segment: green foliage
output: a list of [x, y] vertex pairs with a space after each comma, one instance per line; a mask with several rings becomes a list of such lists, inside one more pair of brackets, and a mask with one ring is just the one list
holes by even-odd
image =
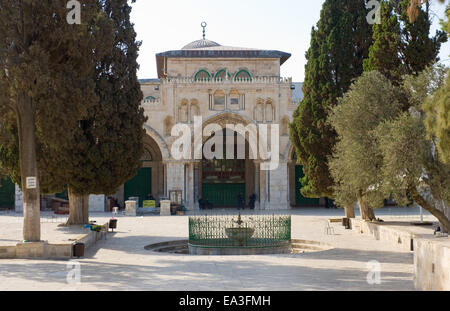
[[[404, 112], [394, 120], [384, 122], [376, 129], [375, 134], [377, 138], [379, 149], [383, 156], [383, 162], [381, 180], [381, 184], [386, 195], [392, 194], [395, 200], [401, 204], [409, 202], [411, 198], [411, 191], [419, 191], [425, 202], [431, 207], [438, 206], [443, 202], [450, 202], [450, 165], [442, 162], [440, 153], [435, 144], [435, 138], [427, 135], [424, 121], [427, 117], [428, 112], [421, 111], [419, 103], [427, 100], [433, 91], [441, 87], [445, 70], [441, 66], [427, 69], [416, 77], [409, 77], [405, 80], [404, 89], [417, 105], [410, 108], [409, 112]], [[424, 88], [424, 84], [430, 86]]]
[[433, 148], [432, 140], [427, 139], [425, 128], [419, 113], [415, 115], [405, 112], [400, 117], [393, 121], [382, 124], [376, 131], [380, 149], [383, 155], [384, 160], [382, 170], [383, 187], [386, 194], [390, 193], [398, 203], [403, 204], [407, 203], [410, 199], [409, 192], [413, 189], [420, 189], [432, 207], [443, 200], [449, 203], [450, 195], [450, 166], [446, 165], [439, 161], [437, 154], [432, 152]]
[[359, 77], [363, 70], [363, 59], [368, 57], [368, 49], [372, 42], [370, 25], [366, 21], [367, 12], [364, 1], [356, 0], [337, 1], [331, 0], [326, 0], [323, 5], [320, 19], [316, 28], [312, 28], [310, 48], [306, 54], [307, 62], [305, 69], [305, 81], [303, 87], [305, 96], [294, 115], [294, 120], [290, 127], [290, 134], [291, 140], [295, 147], [298, 160], [304, 167], [305, 178], [301, 181], [303, 185], [302, 194], [306, 197], [332, 196], [332, 188], [333, 182], [328, 167], [327, 160], [336, 141], [336, 134], [333, 128], [326, 122], [329, 110], [337, 104], [339, 99], [348, 89], [353, 79]]
[[[443, 86], [438, 89], [436, 93], [425, 101], [423, 108], [426, 112], [426, 116], [425, 123], [429, 136], [436, 139], [436, 144], [441, 156], [442, 161], [443, 161], [450, 165], [450, 76], [449, 73]], [[450, 6], [448, 6], [446, 11], [447, 15], [447, 21], [443, 25], [444, 29], [450, 34]]]
[[[135, 41], [136, 35], [129, 17], [131, 9], [126, 0], [114, 0], [82, 1], [82, 25], [70, 25], [66, 22], [67, 0], [31, 1], [26, 1], [24, 20], [27, 29], [34, 29], [29, 40], [35, 40], [28, 50], [20, 51], [20, 62], [15, 66], [8, 65], [9, 77], [0, 69], [0, 125], [0, 168], [16, 181], [20, 180], [17, 121], [16, 115], [10, 104], [15, 93], [25, 90], [29, 93], [35, 106], [36, 116], [36, 142], [41, 192], [46, 193], [61, 192], [68, 185], [74, 193], [81, 195], [95, 193], [111, 193], [137, 172], [143, 150], [142, 144], [144, 116], [140, 105], [142, 95], [136, 74], [138, 68], [137, 57], [140, 43]], [[8, 49], [13, 41], [18, 18], [17, 1], [4, 1], [0, 2], [0, 38], [4, 38], [0, 51], [10, 52], [0, 55], [0, 63], [12, 54]]]
[[[86, 116], [88, 108], [98, 99], [95, 93], [95, 84], [91, 78], [94, 72], [96, 59], [95, 55], [101, 55], [105, 52], [101, 40], [105, 36], [104, 29], [100, 24], [106, 19], [99, 14], [100, 10], [99, 3], [92, 1], [81, 1], [83, 6], [83, 23], [79, 25], [69, 25], [66, 20], [67, 10], [67, 1], [62, 0], [48, 1], [2, 0], [0, 4], [0, 74], [0, 165], [3, 171], [20, 184], [20, 164], [18, 124], [25, 115], [34, 120], [36, 132], [37, 158], [45, 158], [40, 146], [47, 145], [57, 146], [63, 145], [71, 138], [72, 130], [77, 127], [79, 119]], [[46, 168], [40, 164], [41, 173]], [[91, 53], [95, 50], [96, 54]]]
[[426, 116], [425, 123], [428, 131], [429, 137], [436, 139], [436, 144], [443, 162], [450, 164], [450, 74], [446, 80], [445, 84], [430, 98], [427, 99], [423, 107], [426, 112]]
[[417, 7], [417, 15], [414, 21], [411, 22], [407, 12], [410, 5], [410, 0], [403, 0], [398, 7], [394, 7], [394, 1], [383, 0], [381, 4], [381, 24], [375, 24], [373, 27], [373, 35], [374, 43], [370, 49], [369, 58], [365, 60], [364, 69], [367, 71], [376, 70], [382, 73], [391, 80], [394, 85], [401, 85], [402, 75], [417, 75], [427, 67], [437, 61], [441, 44], [447, 41], [447, 35], [441, 31], [437, 31], [433, 37], [429, 37], [431, 22], [429, 10], [429, 3], [425, 3], [422, 8]]
[[140, 159], [143, 153], [143, 145], [142, 141], [144, 133], [143, 125], [145, 121], [143, 109], [139, 106], [143, 97], [137, 77], [137, 60], [140, 43], [136, 41], [136, 34], [130, 21], [130, 15], [131, 9], [126, 0], [103, 0], [103, 10], [105, 15], [110, 17], [113, 34], [110, 41], [104, 40], [108, 47], [108, 53], [97, 62], [93, 80], [96, 84], [95, 92], [99, 100], [87, 110], [87, 117], [80, 120], [79, 125], [74, 131], [74, 138], [68, 142], [63, 150], [59, 145], [53, 153], [51, 148], [47, 149], [49, 156], [44, 159], [48, 171], [59, 174], [60, 178], [55, 178], [55, 174], [49, 178], [49, 183], [57, 182], [61, 185], [68, 185], [72, 192], [78, 195], [97, 194], [111, 194], [116, 192], [118, 187], [135, 175], [141, 164]]
[[402, 65], [402, 61], [398, 54], [402, 46], [401, 31], [400, 23], [397, 16], [394, 13], [394, 4], [390, 1], [382, 1], [380, 6], [381, 24], [373, 24], [373, 44], [369, 50], [369, 57], [364, 62], [364, 71], [371, 71], [376, 70], [382, 73], [395, 84], [399, 83], [403, 74]]
[[331, 173], [335, 182], [334, 188], [336, 201], [340, 206], [351, 206], [358, 200], [358, 194], [365, 198], [370, 208], [382, 207], [385, 197], [380, 188], [380, 175], [383, 158], [379, 151], [372, 132], [381, 122], [394, 118], [400, 112], [401, 107], [397, 99], [397, 92], [395, 88], [385, 76], [378, 72], [373, 71], [364, 73], [351, 87], [337, 106], [333, 108], [329, 121], [338, 134], [338, 139], [333, 156], [329, 162]]

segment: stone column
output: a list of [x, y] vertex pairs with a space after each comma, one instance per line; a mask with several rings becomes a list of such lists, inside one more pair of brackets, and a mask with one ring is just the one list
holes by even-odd
[[260, 209], [265, 209], [267, 206], [268, 201], [267, 194], [267, 187], [266, 183], [267, 175], [267, 171], [266, 171], [259, 169], [259, 181], [260, 205]]
[[125, 210], [126, 216], [136, 216], [136, 210], [137, 208], [136, 203], [138, 202], [134, 201], [127, 201], [125, 202], [126, 208], [126, 212]]
[[276, 170], [270, 171], [270, 182], [269, 186], [270, 196], [270, 207], [273, 209], [288, 209], [288, 179], [287, 172], [288, 168], [286, 162], [280, 162], [279, 166]]
[[290, 196], [291, 186], [290, 182], [291, 178], [290, 173], [291, 171], [290, 166], [291, 168], [291, 163], [288, 162], [286, 167], [287, 181], [287, 197], [286, 195], [288, 208], [289, 209], [291, 208], [290, 203]]
[[161, 200], [160, 216], [171, 216], [171, 204], [170, 200]]
[[167, 166], [164, 162], [163, 165], [163, 189], [164, 197], [168, 198], [167, 183]]
[[256, 160], [255, 163], [255, 193], [257, 197], [257, 199], [255, 203], [255, 209], [258, 210], [261, 208], [261, 201], [260, 182], [260, 162], [259, 164]]
[[266, 199], [265, 201], [265, 205], [264, 209], [270, 209], [271, 205], [270, 204], [271, 197], [270, 199], [270, 183], [271, 171], [265, 171], [265, 195]]
[[198, 201], [199, 197], [199, 185], [200, 181], [199, 170], [200, 163], [198, 162], [194, 162], [193, 165], [194, 178], [193, 182], [194, 186], [194, 210], [200, 210]]
[[195, 192], [194, 171], [194, 163], [190, 163], [186, 164], [187, 168], [186, 176], [187, 194], [187, 200], [186, 205], [185, 207], [189, 210], [195, 210]]
[[182, 197], [185, 197], [184, 189], [185, 187], [185, 163], [183, 162], [167, 162], [166, 165], [167, 191], [167, 195], [170, 200], [170, 191], [176, 190], [184, 192], [183, 193]]

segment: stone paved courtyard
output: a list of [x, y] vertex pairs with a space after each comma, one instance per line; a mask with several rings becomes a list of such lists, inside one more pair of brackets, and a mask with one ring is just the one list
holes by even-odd
[[[0, 290], [161, 290], [184, 291], [213, 290], [401, 290], [414, 290], [413, 281], [413, 253], [399, 250], [395, 245], [379, 241], [343, 228], [340, 224], [334, 224], [335, 235], [330, 236], [325, 234], [326, 219], [345, 215], [343, 210], [300, 210], [292, 212], [292, 238], [320, 241], [333, 245], [334, 249], [322, 252], [290, 255], [242, 256], [195, 256], [155, 253], [144, 250], [145, 246], [155, 243], [188, 238], [188, 216], [165, 217], [153, 216], [131, 218], [127, 217], [119, 217], [117, 232], [108, 234], [107, 240], [102, 240], [88, 250], [85, 258], [79, 260], [81, 271], [81, 284], [67, 284], [66, 277], [70, 269], [68, 261], [22, 260], [0, 260]], [[2, 214], [0, 218], [1, 231], [0, 244], [10, 242], [20, 237], [20, 221], [15, 214], [8, 215]], [[73, 238], [73, 233], [58, 231], [56, 222], [46, 221], [43, 225], [43, 240], [49, 240], [48, 236], [58, 232], [55, 237], [60, 241]], [[367, 281], [368, 263], [374, 260], [381, 264], [381, 285], [369, 285]], [[385, 219], [418, 220], [417, 217], [398, 211], [383, 210], [376, 214]], [[106, 214], [94, 214], [92, 218], [100, 223], [106, 222], [110, 215]]]

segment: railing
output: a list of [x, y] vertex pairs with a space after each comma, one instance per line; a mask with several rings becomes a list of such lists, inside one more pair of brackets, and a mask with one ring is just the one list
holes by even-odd
[[153, 100], [143, 100], [141, 106], [145, 109], [159, 108], [161, 105], [161, 101], [160, 99], [157, 99]]
[[177, 78], [170, 78], [162, 79], [161, 82], [163, 84], [222, 84], [226, 83], [233, 84], [292, 84], [292, 78], [274, 77], [268, 76], [270, 77], [258, 77], [252, 78], [232, 79], [211, 78], [205, 79], [195, 79], [191, 77]]
[[[289, 245], [291, 241], [291, 216], [262, 215], [254, 216], [242, 216], [240, 220], [243, 222], [239, 225], [238, 216], [193, 216], [189, 217], [189, 244], [196, 246], [214, 248], [253, 248], [276, 247], [281, 247]], [[233, 239], [229, 234], [229, 228], [241, 229], [250, 231], [252, 232], [245, 239]]]

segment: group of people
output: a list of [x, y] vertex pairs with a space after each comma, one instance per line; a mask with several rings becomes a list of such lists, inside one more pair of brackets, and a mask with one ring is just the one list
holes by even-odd
[[[238, 210], [244, 210], [245, 208], [245, 203], [244, 196], [240, 193], [239, 195], [238, 193], [237, 200], [238, 205]], [[256, 198], [256, 194], [252, 194], [249, 198], [249, 208], [253, 210], [254, 209], [255, 209]]]

